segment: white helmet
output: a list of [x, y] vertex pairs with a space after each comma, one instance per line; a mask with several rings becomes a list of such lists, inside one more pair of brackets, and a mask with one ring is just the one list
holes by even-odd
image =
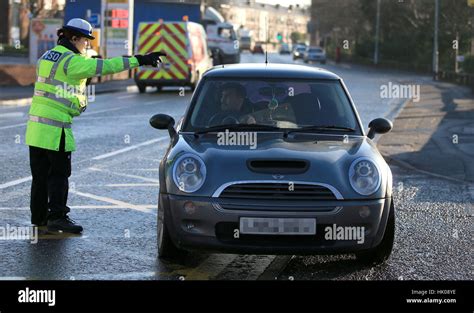
[[68, 24], [63, 26], [63, 29], [66, 29], [71, 31], [81, 36], [85, 37], [89, 39], [94, 39], [96, 38], [92, 36], [92, 27], [90, 23], [85, 20], [78, 18], [73, 18], [67, 23]]

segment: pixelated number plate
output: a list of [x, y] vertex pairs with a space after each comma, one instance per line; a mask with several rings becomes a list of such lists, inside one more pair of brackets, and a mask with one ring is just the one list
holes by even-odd
[[312, 218], [265, 218], [243, 217], [240, 220], [240, 233], [243, 234], [277, 235], [312, 235], [316, 234], [316, 219]]

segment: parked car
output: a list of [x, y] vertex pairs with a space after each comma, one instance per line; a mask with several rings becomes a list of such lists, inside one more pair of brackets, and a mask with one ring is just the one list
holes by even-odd
[[289, 45], [284, 43], [285, 44], [281, 44], [279, 51], [279, 54], [291, 54], [291, 51]]
[[159, 50], [167, 52], [167, 57], [163, 58], [163, 62], [158, 68], [146, 67], [140, 67], [136, 73], [134, 79], [140, 93], [146, 92], [146, 86], [154, 86], [159, 89], [164, 86], [190, 86], [193, 90], [202, 75], [202, 74], [212, 66], [211, 54], [207, 46], [207, 40], [206, 33], [202, 25], [192, 22], [177, 22], [166, 21], [162, 22], [147, 22], [139, 24], [135, 46], [137, 54], [145, 54]]
[[258, 42], [256, 42], [252, 51], [252, 54], [262, 54], [266, 53], [264, 52], [264, 48], [263, 47], [264, 43]]
[[250, 36], [241, 36], [239, 40], [239, 45], [240, 51], [248, 50], [249, 52], [253, 51], [255, 43], [252, 37]]
[[[173, 117], [163, 114], [154, 115], [149, 122], [155, 128], [168, 130], [171, 140], [159, 168], [158, 242], [159, 256], [172, 258], [191, 250], [252, 254], [256, 253], [275, 254], [355, 253], [364, 262], [377, 263], [384, 262], [390, 255], [394, 239], [395, 223], [395, 208], [392, 195], [392, 177], [390, 169], [372, 140], [376, 133], [383, 134], [392, 128], [391, 122], [382, 118], [372, 120], [366, 135], [353, 102], [341, 78], [332, 72], [301, 65], [279, 64], [237, 64], [224, 67], [215, 67], [204, 74], [192, 98], [185, 115], [176, 126]], [[360, 231], [360, 235], [348, 238], [347, 234], [354, 234], [352, 230]], [[291, 86], [293, 94], [287, 94]]]
[[292, 56], [293, 54], [293, 60], [302, 59], [305, 51], [306, 50], [306, 46], [302, 45], [296, 45], [293, 50]]
[[308, 47], [305, 52], [303, 58], [303, 59], [305, 63], [314, 62], [320, 62], [321, 64], [325, 64], [326, 62], [326, 54], [324, 50], [322, 48], [318, 47]]

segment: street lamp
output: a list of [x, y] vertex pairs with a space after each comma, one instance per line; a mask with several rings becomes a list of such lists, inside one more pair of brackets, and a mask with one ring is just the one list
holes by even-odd
[[438, 32], [439, 12], [439, 0], [435, 0], [435, 11], [434, 32], [433, 53], [433, 79], [436, 80], [438, 79], [439, 63], [438, 39]]
[[379, 60], [379, 38], [380, 18], [380, 8], [381, 0], [377, 0], [376, 23], [375, 43], [374, 56], [374, 60], [373, 58], [374, 65], [377, 65]]

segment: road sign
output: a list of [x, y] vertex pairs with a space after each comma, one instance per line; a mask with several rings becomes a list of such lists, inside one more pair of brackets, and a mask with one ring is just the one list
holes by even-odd
[[30, 26], [29, 51], [30, 64], [36, 64], [37, 60], [42, 54], [48, 50], [52, 49], [56, 45], [57, 37], [57, 30], [62, 27], [63, 23], [62, 19], [36, 18], [32, 20]]
[[90, 18], [89, 16], [88, 19], [89, 23], [92, 24], [93, 28], [100, 28], [100, 14], [94, 13], [95, 14], [91, 14]]
[[133, 10], [134, 0], [108, 0], [104, 12], [104, 18], [103, 22], [104, 26], [105, 46], [105, 54], [107, 58], [126, 55], [130, 55], [132, 52], [132, 42], [133, 38], [132, 34], [133, 22]]

